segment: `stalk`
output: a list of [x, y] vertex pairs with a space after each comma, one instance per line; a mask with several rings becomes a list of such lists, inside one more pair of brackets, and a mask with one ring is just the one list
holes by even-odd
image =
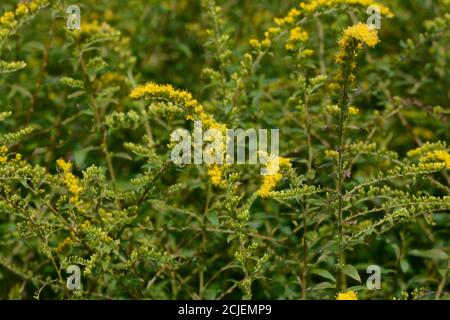
[[340, 109], [338, 128], [338, 171], [338, 177], [336, 190], [338, 195], [338, 208], [337, 212], [338, 232], [338, 255], [337, 259], [338, 267], [338, 278], [337, 289], [341, 292], [346, 286], [346, 279], [345, 274], [341, 271], [345, 263], [344, 227], [343, 212], [344, 165], [344, 158], [343, 151], [344, 153], [345, 130], [344, 128], [345, 124], [345, 119], [349, 105], [348, 90], [351, 82], [350, 78], [351, 74], [351, 65], [355, 58], [357, 47], [356, 43], [347, 49], [349, 58], [345, 62], [342, 71], [343, 82], [341, 88], [340, 96], [338, 104]]

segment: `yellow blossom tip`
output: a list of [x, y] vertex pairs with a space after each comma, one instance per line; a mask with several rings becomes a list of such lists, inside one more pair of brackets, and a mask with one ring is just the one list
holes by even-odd
[[348, 291], [346, 292], [341, 292], [337, 294], [336, 300], [358, 300], [357, 294], [353, 291]]

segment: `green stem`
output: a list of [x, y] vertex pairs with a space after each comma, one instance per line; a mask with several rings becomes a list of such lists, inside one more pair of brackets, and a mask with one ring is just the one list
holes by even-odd
[[355, 59], [356, 51], [356, 44], [348, 49], [348, 57], [342, 69], [343, 82], [341, 86], [341, 91], [339, 101], [340, 113], [339, 117], [338, 132], [338, 179], [337, 183], [338, 205], [337, 215], [338, 227], [338, 268], [339, 272], [338, 277], [337, 290], [342, 291], [346, 286], [346, 279], [345, 275], [342, 271], [342, 268], [345, 264], [344, 226], [343, 213], [343, 202], [344, 194], [343, 196], [344, 173], [344, 142], [345, 138], [344, 134], [345, 118], [348, 108], [349, 101], [348, 92], [350, 84], [351, 69], [351, 65]]
[[342, 108], [340, 113], [339, 128], [339, 147], [338, 154], [339, 152], [338, 165], [338, 178], [337, 191], [339, 199], [337, 220], [338, 218], [338, 260], [339, 267], [338, 288], [339, 291], [343, 289], [345, 280], [345, 275], [341, 269], [344, 258], [344, 252], [345, 250], [343, 244], [344, 233], [343, 226], [343, 195], [342, 191], [343, 187], [343, 157], [342, 153], [343, 143], [343, 127], [344, 111]]
[[[88, 75], [86, 64], [83, 57], [83, 52], [81, 48], [79, 43], [77, 46], [78, 49], [79, 61], [83, 74], [85, 84], [85, 88], [89, 99], [89, 101], [94, 113], [96, 123], [97, 131], [100, 135], [102, 140], [101, 144], [101, 148], [104, 154], [107, 163], [108, 169], [112, 182], [114, 190], [116, 194], [118, 190], [114, 168], [112, 161], [111, 154], [108, 148], [107, 137], [107, 130], [103, 124], [102, 126], [102, 122], [99, 109], [92, 85], [91, 81]], [[121, 210], [121, 203], [119, 198], [115, 200], [117, 210]]]

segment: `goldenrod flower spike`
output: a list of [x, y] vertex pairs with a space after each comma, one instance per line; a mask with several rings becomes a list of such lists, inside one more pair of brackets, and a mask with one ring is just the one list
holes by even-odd
[[[132, 90], [129, 95], [131, 99], [138, 100], [144, 100], [148, 99], [152, 100], [161, 100], [171, 102], [183, 108], [188, 113], [185, 119], [192, 121], [198, 120], [201, 121], [205, 129], [216, 129], [223, 132], [226, 132], [226, 126], [216, 121], [213, 117], [206, 113], [205, 109], [197, 100], [193, 98], [192, 94], [186, 91], [173, 88], [173, 86], [169, 84], [158, 84], [150, 82]], [[229, 165], [209, 165], [207, 172], [212, 184], [217, 187], [225, 187], [224, 169]]]
[[446, 168], [450, 170], [450, 155], [447, 151], [441, 150], [436, 150], [428, 153], [420, 159], [420, 162], [423, 163], [436, 162], [440, 162], [444, 163]]
[[379, 41], [378, 35], [376, 30], [372, 29], [366, 24], [362, 23], [358, 23], [357, 25], [351, 26], [344, 30], [344, 36], [340, 39], [339, 44], [342, 48], [346, 48], [350, 43], [351, 40], [355, 40], [370, 47], [374, 47]]
[[349, 291], [345, 292], [341, 292], [337, 294], [336, 300], [358, 300], [358, 298], [355, 292], [353, 291]]
[[8, 161], [8, 157], [7, 159], [6, 153], [8, 152], [8, 148], [5, 146], [0, 146], [0, 164], [5, 163]]
[[225, 180], [223, 176], [223, 166], [216, 165], [212, 165], [208, 168], [207, 172], [213, 186], [219, 187], [223, 187], [225, 182]]
[[291, 166], [289, 159], [278, 157], [279, 158], [269, 160], [266, 165], [267, 172], [268, 174], [263, 177], [263, 183], [257, 191], [257, 193], [260, 197], [265, 198], [269, 197], [270, 193], [283, 178], [282, 174], [278, 172], [280, 168], [290, 168]]
[[213, 117], [206, 113], [204, 108], [197, 100], [193, 98], [192, 94], [184, 90], [174, 89], [172, 85], [166, 84], [157, 84], [150, 82], [147, 84], [137, 87], [131, 91], [129, 95], [131, 99], [138, 100], [145, 99], [161, 100], [171, 102], [185, 109], [188, 114], [186, 118], [193, 121], [198, 120], [202, 121], [204, 128], [213, 128], [223, 132], [226, 130], [226, 126], [215, 121]]
[[[340, 70], [336, 77], [334, 82], [330, 85], [329, 89], [336, 92], [347, 87], [346, 83], [352, 83], [355, 79], [353, 72], [356, 68], [356, 57], [358, 50], [362, 48], [363, 44], [373, 48], [379, 41], [378, 35], [376, 30], [372, 29], [367, 25], [362, 23], [357, 24], [349, 27], [344, 30], [342, 38], [338, 42], [341, 49], [338, 53], [335, 58], [336, 63], [340, 66]], [[357, 112], [356, 109], [352, 109], [353, 116]], [[344, 97], [347, 100], [347, 92], [345, 92]]]
[[80, 194], [83, 190], [81, 186], [80, 182], [77, 177], [75, 177], [71, 171], [72, 167], [72, 163], [66, 161], [62, 159], [58, 159], [57, 162], [58, 167], [62, 169], [64, 176], [64, 182], [67, 188], [71, 194], [70, 202], [76, 206], [82, 212], [86, 210], [82, 207], [82, 203], [79, 199]]

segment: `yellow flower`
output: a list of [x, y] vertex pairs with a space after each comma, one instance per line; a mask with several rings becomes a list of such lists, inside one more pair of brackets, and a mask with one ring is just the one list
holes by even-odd
[[223, 178], [223, 174], [221, 166], [217, 165], [213, 165], [208, 168], [208, 174], [210, 178], [212, 184], [217, 187], [222, 186], [223, 186], [224, 181], [225, 182]]
[[76, 206], [81, 211], [85, 211], [85, 208], [82, 207], [82, 203], [79, 199], [79, 196], [82, 191], [82, 188], [80, 182], [77, 177], [75, 177], [71, 171], [72, 163], [66, 161], [62, 159], [57, 159], [57, 165], [63, 170], [64, 178], [64, 182], [67, 188], [71, 194], [70, 202]]
[[73, 239], [70, 237], [68, 237], [63, 240], [63, 241], [59, 243], [56, 249], [57, 254], [58, 253], [61, 253], [69, 246], [73, 245], [74, 243]]
[[267, 198], [270, 194], [270, 193], [283, 178], [283, 175], [278, 172], [280, 168], [290, 168], [291, 166], [290, 160], [282, 157], [277, 157], [277, 158], [269, 160], [266, 165], [267, 173], [263, 178], [263, 182], [259, 189], [257, 190], [257, 194], [263, 198]]
[[203, 122], [203, 126], [206, 128], [214, 128], [223, 131], [227, 130], [226, 129], [225, 125], [221, 124], [214, 120], [214, 118], [205, 112], [204, 108], [197, 100], [193, 98], [192, 94], [186, 91], [174, 89], [173, 86], [167, 84], [163, 85], [152, 83], [148, 83], [132, 90], [130, 94], [130, 98], [135, 100], [148, 99], [158, 100], [171, 102], [184, 109], [188, 113], [187, 118], [189, 120], [193, 120], [197, 119]]
[[15, 19], [15, 16], [13, 12], [9, 11], [6, 11], [0, 18], [0, 24], [7, 28], [13, 28], [16, 26], [17, 22]]
[[353, 106], [350, 106], [348, 109], [349, 116], [350, 115], [358, 115], [360, 112], [361, 111], [357, 108]]
[[436, 150], [428, 153], [420, 159], [420, 163], [425, 163], [433, 161], [441, 162], [444, 163], [446, 168], [450, 170], [450, 154], [447, 152], [443, 150]]
[[285, 23], [284, 18], [274, 18], [274, 20], [275, 24], [279, 26], [283, 26]]
[[290, 31], [290, 36], [288, 41], [286, 45], [285, 46], [287, 50], [291, 51], [295, 51], [296, 49], [296, 44], [300, 42], [305, 42], [308, 40], [309, 36], [307, 32], [305, 31], [300, 27], [296, 27]]
[[281, 29], [277, 27], [272, 27], [267, 30], [269, 31], [267, 31], [270, 36], [273, 36], [279, 34], [281, 31]]
[[341, 4], [355, 5], [359, 5], [364, 7], [368, 7], [374, 5], [376, 5], [379, 9], [381, 13], [391, 19], [394, 15], [390, 9], [374, 0], [312, 0], [308, 3], [303, 2], [299, 5], [303, 11], [307, 13], [314, 13], [318, 9], [322, 7], [335, 7]]
[[249, 43], [253, 48], [257, 50], [260, 49], [261, 45], [259, 41], [256, 39], [251, 39], [249, 42]]
[[66, 161], [62, 159], [58, 159], [57, 162], [57, 164], [65, 173], [70, 172], [70, 171], [72, 167], [72, 163]]
[[356, 293], [353, 291], [348, 291], [346, 292], [341, 292], [337, 294], [336, 300], [358, 300]]
[[[344, 30], [342, 38], [338, 42], [341, 49], [335, 58], [338, 65], [340, 65], [340, 70], [335, 77], [333, 84], [329, 88], [331, 90], [336, 92], [345, 87], [346, 80], [351, 84], [355, 79], [353, 72], [356, 67], [356, 57], [359, 49], [361, 49], [364, 44], [370, 47], [375, 46], [379, 41], [377, 31], [369, 28], [366, 24], [360, 23], [349, 27]], [[351, 109], [352, 115], [357, 111], [353, 109]]]
[[332, 158], [334, 159], [338, 159], [339, 155], [339, 153], [335, 150], [326, 150], [325, 153], [326, 157]]
[[132, 90], [129, 96], [134, 100], [143, 99], [159, 99], [172, 101], [177, 104], [185, 106], [190, 108], [194, 108], [198, 107], [199, 103], [193, 99], [192, 95], [186, 91], [183, 91], [174, 89], [172, 85], [161, 85], [153, 83], [148, 83]]
[[7, 147], [3, 145], [4, 146], [0, 146], [0, 163], [6, 163], [8, 159], [6, 155], [7, 151], [8, 153], [8, 149]]
[[298, 9], [294, 8], [290, 10], [287, 16], [294, 19], [298, 17], [298, 15], [299, 17], [301, 13]]
[[302, 51], [299, 55], [300, 58], [306, 58], [312, 56], [314, 54], [314, 50], [310, 49], [306, 49]]
[[308, 33], [305, 31], [300, 27], [296, 27], [290, 31], [290, 36], [289, 41], [296, 42], [301, 41], [299, 42], [304, 42], [308, 40]]
[[289, 25], [293, 25], [296, 21], [298, 17], [299, 17], [301, 13], [298, 9], [294, 8], [292, 8], [284, 18], [275, 18], [274, 20], [276, 25], [280, 26]]
[[116, 35], [120, 33], [114, 28], [112, 26], [105, 22], [99, 23], [99, 21], [95, 20], [91, 21], [93, 22], [86, 22], [81, 25], [81, 29], [79, 30], [73, 30], [72, 33], [77, 37], [81, 37], [84, 35], [89, 36], [93, 34], [100, 35]]
[[[186, 91], [174, 89], [171, 85], [161, 85], [153, 83], [148, 83], [132, 90], [129, 96], [133, 99], [149, 99], [166, 101], [171, 102], [184, 109], [188, 113], [185, 119], [192, 121], [198, 120], [202, 122], [203, 128], [208, 129], [216, 129], [224, 133], [225, 133], [227, 129], [225, 125], [218, 122], [211, 116], [207, 114], [204, 108], [197, 100], [193, 98], [192, 94]], [[223, 177], [223, 172], [224, 166], [213, 165], [208, 168], [208, 174], [214, 186], [223, 186], [225, 181]]]
[[358, 24], [351, 26], [344, 30], [344, 35], [339, 42], [340, 46], [344, 48], [348, 47], [352, 39], [360, 43], [365, 44], [370, 47], [374, 47], [379, 41], [378, 35], [376, 30], [372, 29], [366, 24], [362, 23], [358, 23]]
[[29, 11], [28, 7], [23, 3], [19, 3], [15, 11], [15, 13], [17, 16], [21, 16], [27, 14]]
[[295, 51], [296, 48], [294, 44], [289, 42], [285, 45], [286, 50], [291, 51]]
[[281, 181], [283, 177], [281, 174], [277, 173], [277, 174], [265, 176], [263, 178], [263, 183], [256, 193], [263, 198], [267, 198], [272, 190], [275, 188], [279, 181]]
[[270, 47], [271, 43], [271, 40], [267, 38], [265, 39], [261, 42], [261, 44], [263, 48], [267, 48]]

